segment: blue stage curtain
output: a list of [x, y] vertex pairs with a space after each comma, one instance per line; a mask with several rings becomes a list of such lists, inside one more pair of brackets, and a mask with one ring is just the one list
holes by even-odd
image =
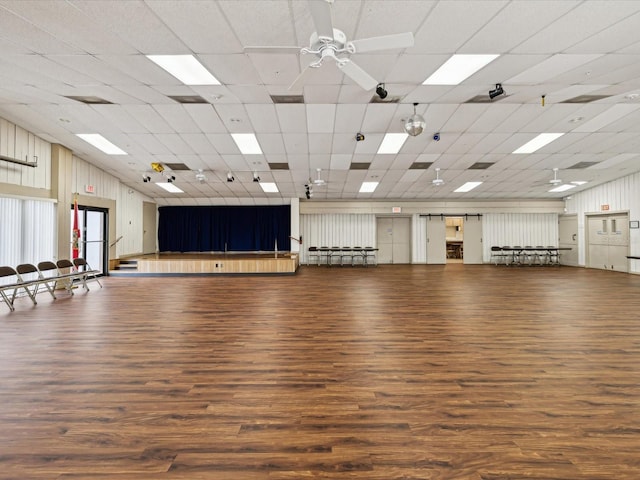
[[280, 206], [194, 206], [190, 207], [176, 206], [167, 206], [159, 207], [158, 243], [160, 251], [169, 252], [276, 251], [276, 245], [279, 251], [290, 251], [290, 205]]

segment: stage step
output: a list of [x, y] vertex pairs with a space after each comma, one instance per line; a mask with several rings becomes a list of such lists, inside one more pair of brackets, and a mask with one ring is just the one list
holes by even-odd
[[137, 270], [137, 260], [120, 260], [117, 265], [112, 272], [122, 273], [127, 272], [136, 272]]

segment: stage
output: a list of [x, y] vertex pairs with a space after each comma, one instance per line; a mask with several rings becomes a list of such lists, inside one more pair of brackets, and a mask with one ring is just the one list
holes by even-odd
[[126, 262], [135, 262], [138, 266], [131, 274], [146, 275], [170, 275], [174, 274], [183, 275], [252, 274], [295, 274], [299, 265], [299, 258], [297, 253], [281, 252], [257, 253], [253, 254], [245, 253], [212, 254], [208, 253], [161, 253], [127, 258]]

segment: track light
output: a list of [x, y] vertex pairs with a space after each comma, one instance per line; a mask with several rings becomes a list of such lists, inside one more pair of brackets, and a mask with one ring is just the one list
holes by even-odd
[[307, 199], [311, 199], [313, 196], [313, 191], [311, 182], [307, 183], [309, 184], [305, 184], [305, 190], [306, 188], [305, 194]]
[[496, 83], [495, 89], [489, 91], [489, 96], [491, 100], [496, 97], [505, 93], [503, 87], [502, 89], [502, 85], [498, 83], [497, 85]]
[[380, 99], [384, 99], [387, 97], [388, 93], [384, 87], [386, 86], [382, 83], [379, 83], [376, 88], [376, 93], [379, 97]]
[[176, 177], [172, 175], [168, 175], [167, 178], [167, 182], [169, 183], [173, 183], [174, 180], [175, 182]]
[[227, 182], [234, 182], [235, 179], [231, 172], [228, 172], [227, 175]]
[[142, 176], [144, 184], [145, 183], [147, 183], [151, 181], [151, 177], [148, 175], [143, 174]]
[[258, 172], [254, 172], [253, 177], [253, 182], [257, 182], [256, 183], [260, 182], [260, 178], [257, 173]]
[[426, 125], [426, 123], [423, 116], [416, 113], [416, 107], [419, 103], [414, 103], [414, 114], [410, 117], [406, 121], [404, 126], [405, 130], [408, 134], [412, 136], [416, 136], [422, 133]]

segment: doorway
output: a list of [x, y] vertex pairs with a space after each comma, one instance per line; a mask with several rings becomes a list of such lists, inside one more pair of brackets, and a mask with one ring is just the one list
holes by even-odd
[[152, 254], [156, 252], [157, 248], [156, 246], [157, 232], [156, 220], [157, 212], [156, 204], [149, 202], [143, 202], [143, 254]]
[[612, 270], [622, 272], [628, 272], [628, 262], [626, 256], [629, 255], [629, 228], [628, 213], [618, 213], [616, 214], [605, 214], [587, 215], [587, 247], [588, 259], [587, 266], [591, 268]]
[[464, 222], [462, 217], [446, 217], [445, 222], [446, 252], [446, 263], [463, 263], [464, 255]]
[[407, 264], [411, 263], [411, 218], [407, 217], [377, 217], [377, 238], [378, 256], [377, 261], [381, 264]]
[[[78, 247], [79, 251], [79, 256], [85, 259], [92, 269], [98, 270], [102, 276], [108, 269], [108, 250], [107, 246], [108, 232], [108, 209], [103, 208], [78, 205], [78, 227], [80, 231], [80, 238]], [[71, 239], [73, 236], [73, 220], [71, 223]], [[71, 210], [71, 219], [74, 215], [74, 210], [72, 205]], [[70, 259], [72, 255], [72, 251], [70, 251]]]
[[558, 218], [559, 226], [558, 232], [559, 234], [559, 247], [565, 249], [560, 252], [559, 263], [563, 265], [574, 266], [578, 266], [578, 216], [574, 214], [572, 215], [563, 215]]

